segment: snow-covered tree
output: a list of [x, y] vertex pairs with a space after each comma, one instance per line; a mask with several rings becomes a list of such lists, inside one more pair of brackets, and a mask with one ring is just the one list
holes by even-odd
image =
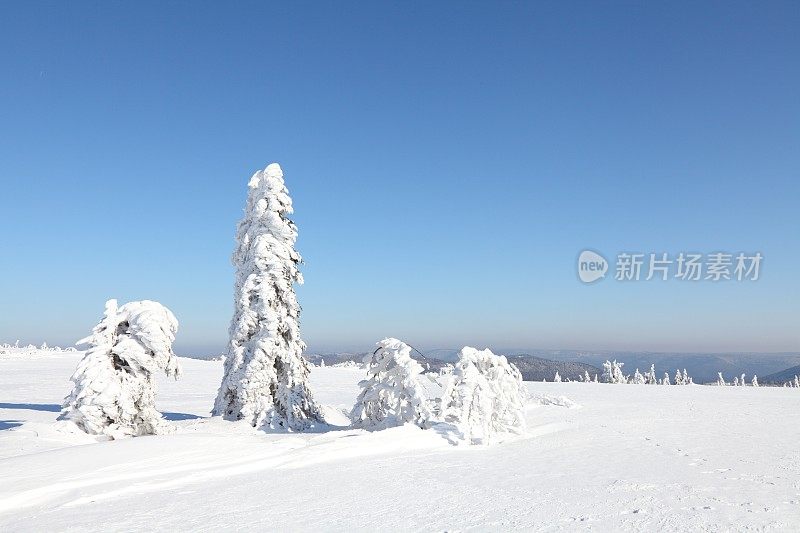
[[562, 380], [560, 375], [558, 371], [556, 371], [554, 378], [554, 382], [561, 382]]
[[757, 375], [754, 375], [754, 376], [751, 383], [753, 387], [759, 387], [758, 378], [757, 380]]
[[443, 420], [457, 427], [465, 440], [473, 444], [489, 444], [497, 434], [510, 433], [520, 434], [525, 430], [524, 409], [526, 393], [519, 370], [503, 356], [494, 355], [489, 349], [481, 350], [465, 346], [460, 352], [453, 376], [443, 396]]
[[720, 386], [725, 386], [727, 385], [721, 372], [718, 372], [718, 376], [717, 385]]
[[632, 382], [634, 384], [646, 384], [647, 382], [645, 376], [639, 372], [639, 369], [637, 368], [633, 377]]
[[90, 345], [72, 377], [73, 389], [64, 402], [60, 419], [72, 421], [86, 433], [114, 438], [161, 433], [167, 427], [160, 414], [155, 408], [156, 374], [162, 372], [177, 379], [181, 371], [171, 346], [179, 323], [167, 308], [156, 302], [147, 300], [128, 303], [120, 307], [114, 299], [106, 302], [104, 317], [90, 335], [77, 343]]
[[795, 374], [794, 381], [794, 385], [796, 388], [800, 388], [800, 378], [796, 375]]
[[654, 364], [651, 364], [650, 371], [645, 374], [646, 382], [646, 383], [651, 385], [658, 384], [658, 380], [656, 376]]
[[429, 379], [423, 375], [423, 367], [411, 357], [411, 348], [400, 340], [393, 338], [387, 338], [378, 343], [378, 349], [371, 355], [365, 356], [364, 362], [369, 364], [367, 379], [360, 382], [362, 390], [351, 413], [354, 426], [372, 430], [381, 429], [412, 423], [424, 428], [428, 427], [433, 417], [428, 405], [428, 399], [423, 380]]
[[587, 383], [591, 382], [591, 378], [587, 370], [586, 369], [583, 377], [583, 381], [586, 383]]
[[742, 373], [739, 382], [740, 387], [741, 386], [746, 386], [745, 373]]
[[599, 383], [599, 381], [598, 374], [595, 374], [594, 377], [594, 383]]
[[734, 377], [733, 386], [739, 386], [739, 379], [738, 377]]
[[249, 191], [245, 214], [238, 226], [236, 247], [232, 259], [236, 272], [234, 313], [229, 331], [230, 336], [224, 367], [224, 375], [212, 413], [233, 420], [245, 420], [253, 426], [277, 429], [304, 430], [324, 420], [309, 388], [307, 362], [300, 356], [306, 346], [300, 336], [299, 325], [300, 307], [295, 297], [294, 284], [301, 284], [303, 279], [298, 267], [302, 260], [294, 247], [297, 236], [296, 225], [287, 217], [293, 212], [292, 201], [285, 186], [280, 166], [274, 163], [254, 174], [248, 185]]
[[603, 373], [603, 380], [608, 383], [619, 384], [623, 384], [627, 383], [627, 379], [622, 370], [623, 363], [618, 363], [615, 359], [613, 362], [607, 360], [603, 365], [604, 372]]
[[662, 385], [671, 385], [669, 375], [666, 371], [664, 374], [664, 377], [662, 381]]
[[681, 370], [676, 370], [676, 372], [674, 380], [674, 384], [677, 385], [682, 385], [684, 384], [683, 379], [683, 377], [680, 371]]

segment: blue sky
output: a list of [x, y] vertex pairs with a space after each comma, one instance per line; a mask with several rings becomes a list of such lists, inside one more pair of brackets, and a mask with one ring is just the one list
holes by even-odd
[[[222, 352], [232, 309], [233, 272], [229, 260], [250, 174], [274, 160], [282, 164], [295, 205], [306, 284], [299, 288], [304, 336], [312, 349], [365, 349], [384, 336], [397, 336], [423, 348], [478, 346], [669, 351], [800, 351], [800, 220], [800, 4], [788, 2], [621, 3], [583, 2], [212, 3], [16, 2], [0, 7], [0, 184], [2, 195], [0, 340], [68, 344], [85, 335], [101, 315], [105, 299], [157, 299], [173, 310], [181, 322], [177, 351]], [[613, 258], [617, 252], [762, 252], [761, 280], [749, 283], [617, 282], [609, 278], [588, 287], [577, 281], [575, 259], [587, 247]]]

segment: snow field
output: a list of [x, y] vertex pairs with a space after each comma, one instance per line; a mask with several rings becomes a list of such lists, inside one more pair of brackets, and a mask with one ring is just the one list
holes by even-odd
[[[222, 373], [222, 363], [180, 358], [184, 376], [177, 383], [160, 375], [155, 405], [178, 429], [172, 434], [100, 442], [55, 420], [81, 354], [41, 352], [29, 357], [0, 357], [0, 531], [263, 530], [398, 530], [407, 531], [458, 530], [500, 531], [516, 530], [674, 531], [766, 529], [793, 531], [800, 520], [799, 396], [791, 388], [695, 386], [681, 387], [617, 386], [589, 383], [526, 383], [530, 396], [525, 410], [526, 434], [494, 446], [452, 446], [443, 435], [411, 425], [374, 432], [346, 428], [320, 433], [263, 433], [248, 425], [209, 417]], [[311, 386], [327, 417], [346, 423], [366, 371], [346, 368], [312, 368]]]

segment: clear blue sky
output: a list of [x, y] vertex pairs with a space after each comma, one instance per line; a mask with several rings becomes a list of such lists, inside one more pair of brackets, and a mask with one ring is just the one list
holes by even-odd
[[[157, 299], [173, 310], [181, 323], [177, 351], [222, 352], [232, 309], [233, 272], [229, 260], [251, 173], [279, 161], [295, 203], [306, 284], [299, 288], [304, 336], [312, 349], [365, 349], [384, 336], [397, 336], [423, 348], [478, 346], [677, 351], [798, 351], [800, 341], [800, 3], [776, 2], [484, 2], [236, 3], [5, 2], [0, 8], [0, 244], [0, 341], [70, 343], [86, 334], [100, 316], [106, 299]], [[761, 251], [766, 259], [756, 283], [602, 282], [587, 287], [577, 280], [575, 260], [584, 247], [604, 252]]]

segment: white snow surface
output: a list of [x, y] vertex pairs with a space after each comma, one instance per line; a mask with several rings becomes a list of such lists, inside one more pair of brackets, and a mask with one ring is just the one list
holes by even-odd
[[[175, 433], [101, 442], [56, 419], [81, 353], [40, 352], [30, 357], [0, 356], [0, 531], [298, 531], [589, 530], [600, 531], [795, 530], [800, 522], [800, 395], [796, 389], [779, 387], [623, 387], [593, 383], [527, 383], [526, 434], [492, 446], [453, 446], [438, 432], [409, 425], [373, 432], [345, 429], [316, 433], [264, 433], [247, 424], [208, 417], [222, 373], [222, 362], [181, 359], [184, 374], [181, 382], [159, 377], [157, 407], [176, 427]], [[366, 372], [362, 369], [312, 368], [311, 384], [328, 420], [345, 424]], [[542, 405], [540, 398], [563, 398], [582, 407], [577, 410], [554, 404]]]

